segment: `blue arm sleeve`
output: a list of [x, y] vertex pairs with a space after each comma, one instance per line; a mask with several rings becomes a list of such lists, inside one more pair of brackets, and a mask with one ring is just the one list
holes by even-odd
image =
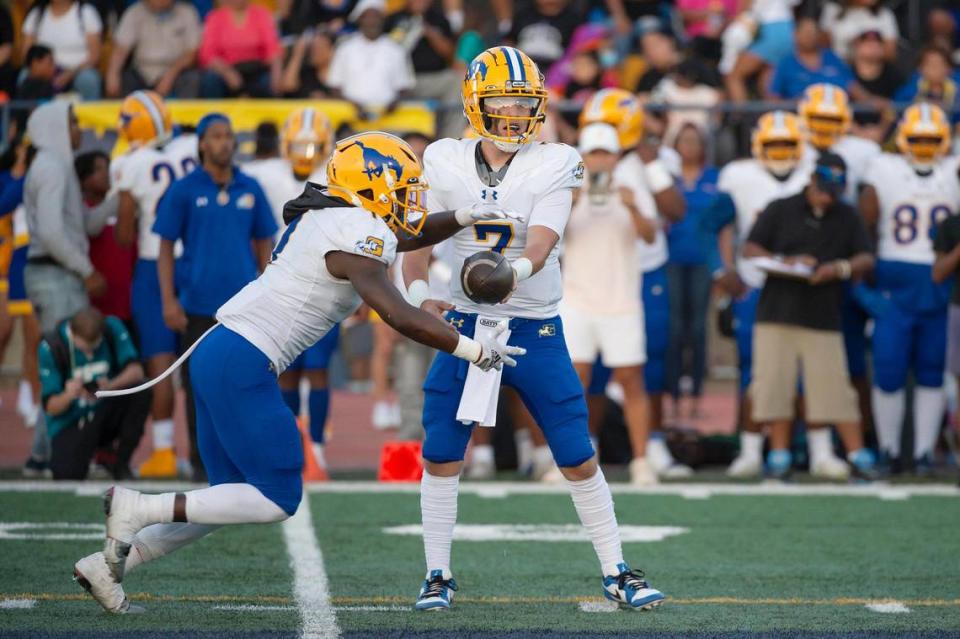
[[24, 177], [17, 179], [11, 179], [4, 187], [0, 195], [0, 217], [10, 214], [23, 202], [23, 193]]

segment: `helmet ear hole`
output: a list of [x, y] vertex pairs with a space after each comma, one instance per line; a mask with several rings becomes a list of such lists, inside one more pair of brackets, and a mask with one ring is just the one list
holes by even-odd
[[374, 200], [374, 194], [372, 189], [364, 189], [357, 191], [357, 195], [365, 199], [372, 201]]

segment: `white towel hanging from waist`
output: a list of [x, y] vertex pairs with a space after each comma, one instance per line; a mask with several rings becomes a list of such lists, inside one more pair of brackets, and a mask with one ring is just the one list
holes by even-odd
[[[496, 419], [502, 371], [493, 369], [484, 372], [472, 363], [469, 367], [457, 413], [457, 420], [465, 424], [476, 422], [482, 426], [492, 427], [496, 425]], [[478, 340], [492, 334], [502, 322], [508, 321], [478, 315], [474, 336]], [[506, 344], [511, 333], [509, 326], [497, 339], [502, 344]]]

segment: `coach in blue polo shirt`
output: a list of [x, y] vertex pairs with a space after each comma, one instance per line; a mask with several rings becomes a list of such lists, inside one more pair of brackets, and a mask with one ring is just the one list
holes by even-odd
[[[233, 165], [236, 140], [229, 120], [224, 114], [212, 113], [200, 120], [197, 129], [201, 166], [171, 185], [159, 204], [153, 230], [162, 238], [157, 266], [162, 298], [164, 323], [181, 334], [181, 349], [187, 348], [216, 322], [215, 315], [218, 308], [258, 275], [267, 264], [277, 228], [270, 205], [257, 182]], [[188, 367], [182, 369], [187, 397], [187, 406], [194, 480], [206, 481], [196, 444], [195, 409]], [[183, 243], [183, 254], [174, 273], [174, 247], [177, 240]]]

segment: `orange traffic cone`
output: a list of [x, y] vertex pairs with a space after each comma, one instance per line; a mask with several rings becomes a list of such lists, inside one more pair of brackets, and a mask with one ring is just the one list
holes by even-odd
[[378, 475], [378, 480], [384, 482], [411, 482], [420, 481], [423, 471], [421, 455], [421, 443], [417, 441], [390, 441], [383, 444]]
[[329, 480], [329, 475], [326, 469], [319, 464], [313, 452], [313, 444], [307, 424], [303, 419], [298, 418], [297, 421], [301, 436], [304, 454], [304, 465], [302, 477], [304, 482], [320, 482]]

